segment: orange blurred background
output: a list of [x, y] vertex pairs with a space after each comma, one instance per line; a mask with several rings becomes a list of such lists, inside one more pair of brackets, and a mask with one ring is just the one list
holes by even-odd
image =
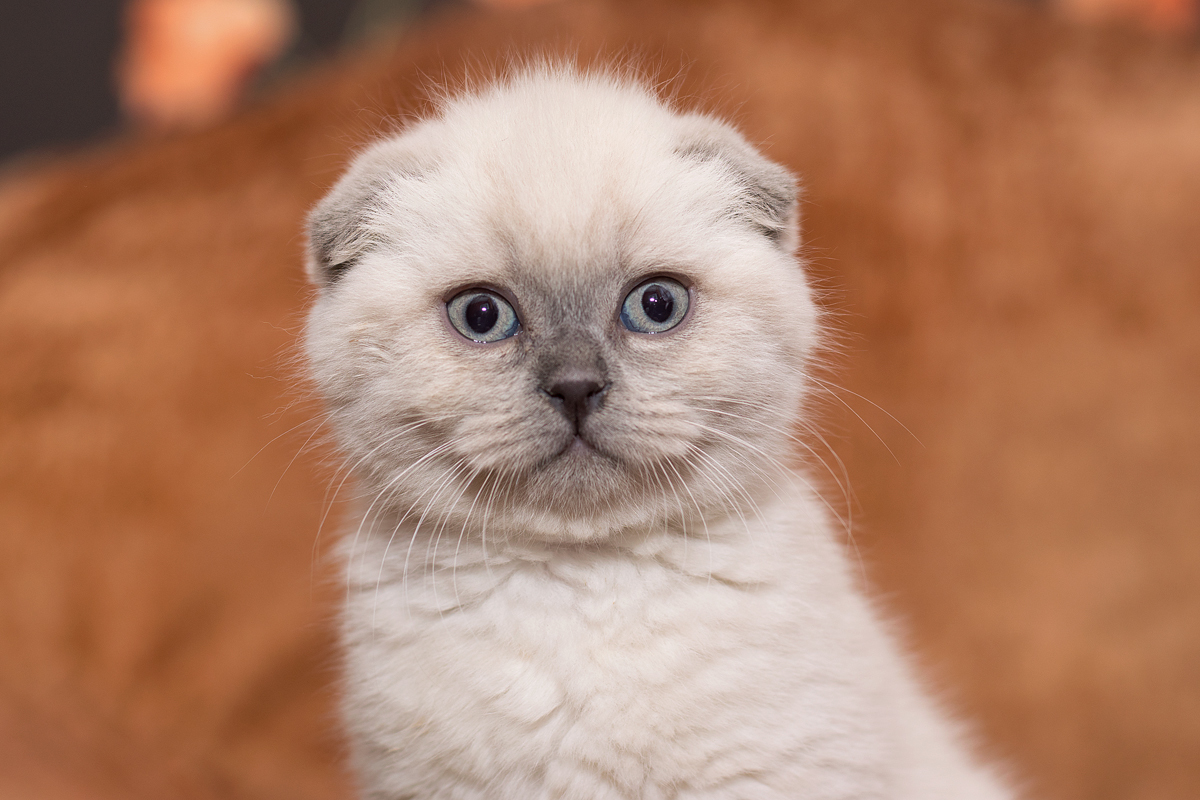
[[[126, 12], [126, 34], [118, 74], [122, 107], [135, 122], [156, 127], [184, 127], [210, 123], [229, 113], [260, 70], [279, 60], [296, 33], [297, 13], [290, 0], [129, 0]], [[1126, 23], [1161, 33], [1183, 34], [1196, 30], [1200, 0], [1052, 0], [1064, 16], [1086, 23]], [[390, 4], [376, 0], [375, 7], [392, 11], [390, 15], [376, 13], [375, 25], [384, 29], [414, 15], [415, 3], [398, 0]], [[473, 0], [477, 5], [513, 9], [569, 0]]]
[[932, 681], [977, 729], [986, 752], [1027, 780], [1030, 800], [1188, 800], [1200, 796], [1200, 234], [1200, 53], [1193, 0], [294, 0], [47, 0], [9, 6], [0, 29], [0, 158], [7, 158], [0, 176], [0, 798], [19, 800], [340, 800], [352, 796], [335, 716], [337, 579], [327, 554], [336, 508], [321, 529], [333, 468], [292, 361], [308, 293], [302, 271], [303, 217], [360, 146], [426, 106], [422, 88], [504, 60], [515, 47], [609, 58], [632, 49], [660, 68], [681, 96], [730, 117], [770, 155], [803, 176], [809, 263], [842, 343], [838, 379], [847, 389], [820, 419], [852, 479], [856, 553]]

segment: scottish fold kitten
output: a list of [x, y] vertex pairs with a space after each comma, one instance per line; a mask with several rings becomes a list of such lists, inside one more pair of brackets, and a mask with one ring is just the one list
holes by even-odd
[[307, 325], [310, 366], [363, 497], [346, 536], [345, 715], [359, 775], [367, 797], [471, 800], [724, 798], [1000, 800], [1011, 795], [969, 759], [951, 726], [920, 691], [859, 587], [825, 507], [790, 461], [820, 322], [799, 260], [796, 182], [726, 124], [703, 113], [676, 113], [640, 84], [613, 76], [542, 66], [442, 103], [438, 113], [364, 152], [311, 215], [309, 269], [318, 291]]

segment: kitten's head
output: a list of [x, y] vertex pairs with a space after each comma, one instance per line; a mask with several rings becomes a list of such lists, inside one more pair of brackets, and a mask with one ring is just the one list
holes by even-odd
[[733, 128], [706, 115], [674, 113], [642, 86], [608, 76], [540, 68], [444, 104], [439, 114], [365, 151], [311, 215], [309, 270], [319, 292], [308, 321], [306, 349], [342, 445], [368, 495], [424, 526], [565, 541], [592, 540], [630, 529], [683, 524], [751, 505], [789, 453], [788, 438], [805, 390], [804, 367], [817, 335], [815, 309], [797, 258], [796, 186], [790, 173], [759, 155]]

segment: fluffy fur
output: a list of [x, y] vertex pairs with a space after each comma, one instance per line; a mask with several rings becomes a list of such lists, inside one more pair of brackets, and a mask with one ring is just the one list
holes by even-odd
[[[728, 126], [704, 114], [672, 112], [644, 88], [613, 77], [541, 67], [443, 104], [438, 114], [367, 150], [310, 217], [310, 274], [321, 290], [309, 316], [306, 350], [364, 497], [348, 537], [347, 716], [361, 780], [371, 798], [856, 798], [990, 800], [1008, 795], [965, 757], [950, 728], [919, 693], [853, 578], [823, 506], [801, 475], [786, 468], [806, 389], [806, 366], [818, 339], [817, 314], [795, 252], [798, 236], [794, 181]], [[522, 321], [518, 335], [489, 345], [470, 342], [447, 323], [446, 301], [473, 286], [507, 296]], [[623, 299], [641, 281], [666, 274], [689, 288], [689, 314], [677, 328], [662, 334], [634, 333], [618, 320]], [[589, 371], [596, 374], [597, 407], [573, 420], [553, 403], [556, 379]]]

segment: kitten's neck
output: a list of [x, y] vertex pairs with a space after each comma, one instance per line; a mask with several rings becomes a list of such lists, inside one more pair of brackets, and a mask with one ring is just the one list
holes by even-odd
[[517, 534], [498, 535], [494, 528], [421, 522], [387, 511], [374, 515], [372, 523], [351, 528], [344, 548], [351, 583], [367, 587], [391, 581], [435, 587], [444, 582], [443, 596], [452, 596], [451, 583], [459, 593], [467, 583], [482, 588], [515, 572], [546, 568], [546, 564], [586, 563], [602, 569], [605, 564], [625, 563], [665, 569], [701, 579], [738, 583], [771, 581], [788, 554], [815, 541], [822, 550], [834, 541], [823, 506], [798, 475], [792, 482], [755, 507], [752, 513], [728, 513], [687, 524], [659, 522], [584, 541], [553, 541]]

